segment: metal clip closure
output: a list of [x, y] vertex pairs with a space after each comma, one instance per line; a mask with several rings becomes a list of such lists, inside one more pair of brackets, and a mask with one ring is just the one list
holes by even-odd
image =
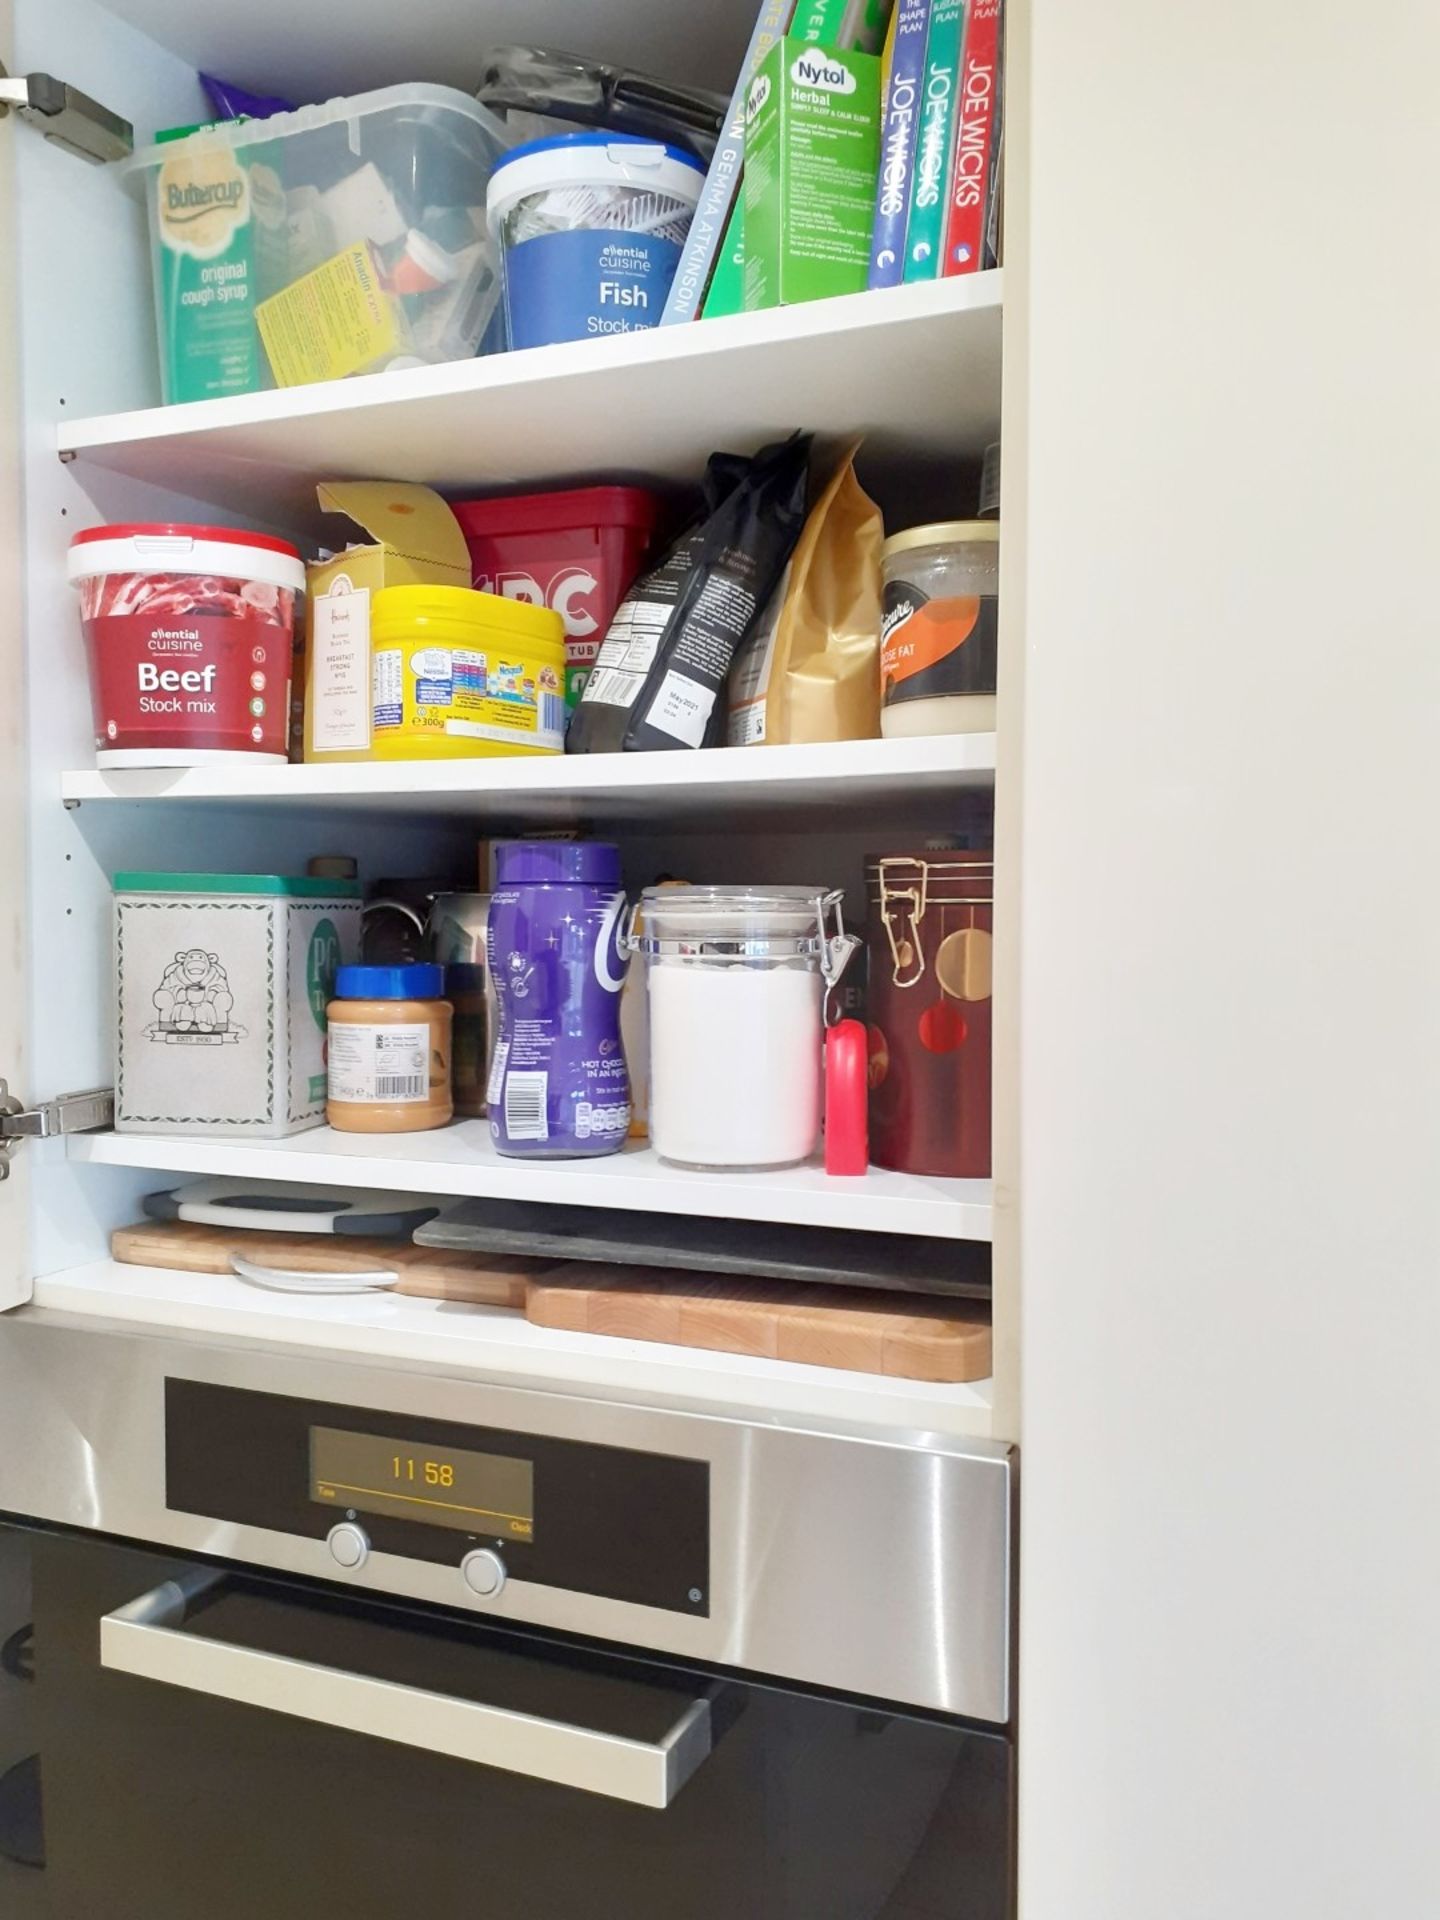
[[[920, 931], [928, 905], [928, 867], [925, 862], [903, 857], [890, 857], [879, 861], [880, 911], [891, 952], [894, 984], [900, 988], [912, 987], [923, 977], [926, 966]], [[919, 869], [919, 886], [892, 886], [887, 876], [887, 869], [904, 868], [909, 873]]]
[[[841, 1010], [834, 1003], [835, 992], [850, 961], [862, 943], [859, 937], [846, 932], [843, 923], [843, 891], [838, 890], [817, 898], [817, 926], [819, 938], [819, 960], [821, 973], [826, 985], [825, 1004], [825, 1025], [833, 1025], [841, 1018]], [[828, 930], [828, 917], [833, 907], [836, 932], [832, 936]]]

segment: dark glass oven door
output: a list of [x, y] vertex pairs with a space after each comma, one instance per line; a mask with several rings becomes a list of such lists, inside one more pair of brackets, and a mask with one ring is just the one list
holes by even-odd
[[53, 1910], [48, 1900], [43, 1831], [37, 1669], [31, 1583], [31, 1535], [0, 1525], [0, 1915], [6, 1920], [50, 1920]]
[[948, 1722], [561, 1641], [433, 1609], [372, 1602], [345, 1591], [204, 1568], [80, 1536], [28, 1535], [33, 1555], [34, 1731], [44, 1780], [44, 1920], [313, 1920], [317, 1914], [356, 1920], [470, 1920], [492, 1911], [563, 1920], [1009, 1920], [1011, 1752], [1004, 1738]]

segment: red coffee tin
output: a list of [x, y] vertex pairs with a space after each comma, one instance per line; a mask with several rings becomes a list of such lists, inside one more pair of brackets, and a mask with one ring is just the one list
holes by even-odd
[[867, 857], [866, 865], [871, 1160], [878, 1166], [912, 1173], [956, 1177], [989, 1177], [991, 1168], [993, 854], [955, 849]]

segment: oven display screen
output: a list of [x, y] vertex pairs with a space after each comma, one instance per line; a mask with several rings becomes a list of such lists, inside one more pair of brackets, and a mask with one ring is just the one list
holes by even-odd
[[430, 1445], [411, 1445], [394, 1438], [317, 1426], [310, 1429], [310, 1500], [322, 1505], [411, 1520], [474, 1534], [490, 1534], [530, 1543], [534, 1537], [533, 1464], [526, 1460]]

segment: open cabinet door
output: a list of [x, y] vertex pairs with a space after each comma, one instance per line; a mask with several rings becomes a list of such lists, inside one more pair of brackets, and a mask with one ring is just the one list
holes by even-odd
[[[17, 286], [19, 275], [15, 157], [16, 121], [13, 113], [0, 120], [0, 824], [0, 1067], [0, 1075], [19, 1098], [30, 1092], [27, 1053], [27, 934], [26, 809], [28, 804], [23, 653], [24, 561], [21, 516], [21, 424]], [[26, 1155], [11, 1155], [8, 1176], [0, 1181], [0, 1310], [22, 1302], [30, 1293], [29, 1227]], [[0, 63], [13, 70], [13, 0], [0, 0]]]

